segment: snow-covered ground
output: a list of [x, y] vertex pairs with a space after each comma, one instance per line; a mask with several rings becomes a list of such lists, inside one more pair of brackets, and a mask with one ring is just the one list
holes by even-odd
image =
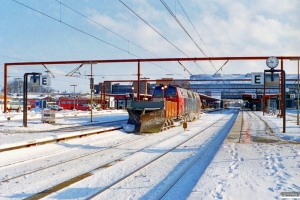
[[[286, 133], [282, 133], [283, 124], [282, 119], [275, 116], [266, 114], [263, 116], [262, 112], [255, 112], [261, 117], [271, 126], [277, 138], [287, 142], [275, 143], [230, 143], [224, 142], [213, 159], [208, 157], [199, 161], [199, 168], [193, 169], [188, 178], [185, 186], [180, 189], [183, 193], [177, 199], [281, 199], [280, 192], [299, 192], [300, 199], [300, 143], [300, 126], [296, 124], [296, 118], [291, 116], [287, 116], [286, 127]], [[60, 113], [56, 116], [63, 117], [56, 120], [59, 125], [42, 124], [39, 120], [35, 121], [28, 121], [28, 128], [22, 127], [22, 121], [14, 122], [14, 119], [23, 119], [17, 113], [9, 122], [7, 119], [7, 114], [0, 115], [0, 126], [0, 145], [11, 143], [16, 141], [29, 140], [39, 137], [45, 137], [51, 134], [46, 130], [67, 126], [74, 124], [86, 124], [90, 123], [90, 116], [88, 112], [72, 112]], [[127, 114], [123, 111], [100, 111], [94, 115], [94, 121], [106, 121], [120, 119], [127, 119]], [[193, 129], [203, 127], [208, 121], [225, 115], [225, 110], [222, 114], [203, 114], [201, 119], [189, 125], [190, 132], [187, 133], [192, 134]], [[70, 187], [70, 191], [74, 190], [74, 196], [67, 196], [68, 199], [78, 198], [81, 192], [84, 194], [93, 189], [87, 185], [78, 189]], [[127, 199], [126, 193], [122, 196], [123, 187], [118, 188], [114, 188], [114, 192], [118, 193], [118, 198]], [[16, 196], [4, 196], [0, 194], [0, 199], [22, 199], [22, 195]], [[34, 118], [41, 119], [39, 112], [34, 113], [30, 112], [28, 119]], [[6, 188], [6, 193], [14, 194], [14, 188]], [[171, 134], [175, 131], [179, 131], [177, 127], [164, 132]], [[64, 198], [58, 194], [51, 196], [51, 198]], [[44, 130], [43, 132], [35, 133], [31, 133], [25, 130], [36, 131]], [[134, 185], [134, 187], [142, 189], [143, 185]], [[79, 118], [70, 118], [75, 115], [82, 117]], [[121, 130], [114, 134], [124, 134]], [[143, 163], [143, 157], [139, 157], [139, 161]], [[36, 176], [36, 182], [42, 181]], [[145, 181], [151, 181], [146, 177], [144, 177]], [[10, 155], [8, 151], [5, 155]], [[155, 193], [155, 189], [150, 191]], [[113, 175], [115, 172], [109, 172]], [[170, 197], [166, 199], [175, 199]], [[114, 167], [119, 171], [118, 167]]]
[[[16, 143], [24, 141], [29, 141], [46, 137], [51, 136], [56, 136], [64, 134], [63, 132], [59, 131], [60, 128], [81, 125], [85, 125], [92, 124], [91, 120], [91, 116], [90, 112], [86, 111], [71, 111], [67, 110], [55, 112], [56, 119], [54, 124], [41, 123], [42, 114], [40, 109], [34, 109], [28, 112], [28, 118], [27, 127], [23, 127], [23, 117], [22, 113], [16, 113], [18, 112], [4, 114], [0, 114], [0, 146], [2, 145]], [[94, 110], [93, 113], [92, 120], [95, 122], [105, 122], [126, 119], [128, 119], [127, 111], [123, 110], [104, 110], [100, 111]], [[57, 132], [49, 132], [49, 130], [57, 130]], [[12, 120], [6, 120], [9, 116]]]

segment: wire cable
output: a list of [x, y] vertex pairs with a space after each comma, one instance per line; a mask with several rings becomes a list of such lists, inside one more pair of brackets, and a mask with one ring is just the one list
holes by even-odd
[[[202, 42], [209, 53], [212, 58], [213, 56], [212, 54], [204, 42], [199, 33], [190, 19], [183, 7], [180, 3], [179, 0], [176, 0], [180, 6], [186, 16], [196, 32], [201, 41]], [[212, 61], [211, 59], [210, 61], [214, 67], [214, 65]]]
[[63, 3], [57, 0], [54, 1], [56, 1], [63, 5], [69, 9], [80, 15], [85, 18], [94, 23], [100, 26], [106, 30], [125, 40], [129, 43], [130, 43], [139, 48], [157, 57], [159, 57], [146, 49], [130, 41], [124, 37], [117, 33], [111, 30], [104, 26], [92, 19], [86, 16], [78, 11]]
[[[161, 2], [169, 12], [176, 21], [181, 27], [188, 36], [193, 42], [200, 51], [205, 57], [209, 57], [206, 54], [199, 46], [188, 32], [184, 27], [179, 20], [174, 14], [170, 8], [168, 6], [163, 0], [160, 0]], [[214, 70], [217, 70], [214, 65], [212, 66], [216, 69]]]
[[[63, 24], [69, 27], [82, 33], [100, 41], [106, 44], [124, 52], [129, 54], [138, 58], [142, 58], [138, 56], [123, 49], [106, 41], [99, 38], [82, 30], [64, 22], [59, 20], [44, 13], [26, 5], [15, 0], [11, 0], [25, 7], [43, 15], [47, 17]], [[169, 70], [154, 63], [150, 62], [152, 64], [168, 71], [173, 73], [173, 72]]]
[[[2, 57], [9, 58], [17, 60], [27, 61], [29, 60], [26, 60], [18, 58], [8, 56], [4, 55], [0, 55]], [[3, 62], [3, 64], [4, 64], [4, 63]]]
[[[65, 4], [57, 0], [54, 0], [60, 3], [60, 5], [64, 5], [67, 8], [83, 17], [94, 23], [108, 31], [123, 39], [128, 42], [128, 46], [129, 44], [130, 43], [135, 46], [143, 50], [156, 57], [160, 58], [159, 56], [138, 45], [128, 39], [127, 39], [119, 34], [102, 25], [94, 20], [90, 18], [76, 10]], [[175, 66], [171, 61], [170, 63]], [[166, 68], [160, 67], [164, 69]], [[172, 72], [175, 74], [177, 73]], [[130, 50], [126, 51], [129, 52], [129, 51]], [[129, 50], [129, 47], [128, 48]]]
[[[187, 57], [190, 58], [190, 57], [181, 50], [175, 45], [164, 36], [152, 26], [141, 17], [128, 6], [121, 0], [118, 0], [134, 14], [139, 18], [145, 23], [158, 34], [163, 38], [170, 44], [183, 54]], [[198, 67], [205, 73], [201, 68], [199, 65]]]

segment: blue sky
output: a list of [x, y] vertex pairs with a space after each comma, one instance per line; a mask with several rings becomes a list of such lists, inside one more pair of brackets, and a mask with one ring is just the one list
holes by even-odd
[[[294, 0], [285, 1], [279, 0], [241, 0], [237, 1], [233, 0], [187, 0], [164, 0], [166, 4], [197, 44], [199, 49], [183, 30], [160, 1], [132, 0], [122, 0], [123, 4], [118, 0], [83, 0], [79, 1], [67, 0], [0, 0], [0, 64], [11, 62], [77, 60], [122, 59], [138, 58], [175, 57], [205, 57], [201, 50], [208, 56], [300, 56], [300, 1]], [[79, 65], [50, 65], [46, 67], [56, 76], [52, 80], [52, 88], [62, 91], [73, 91], [72, 84], [77, 84], [76, 91], [89, 91], [89, 81], [86, 75], [90, 75], [90, 66], [84, 66], [79, 70], [82, 75], [75, 77], [64, 76]], [[137, 63], [126, 64], [99, 64], [93, 66], [93, 72], [96, 83], [105, 80], [136, 79]], [[189, 78], [189, 74], [177, 62], [167, 63], [142, 63], [141, 68], [142, 77], [148, 77], [152, 79], [167, 77], [180, 78]], [[229, 61], [220, 73], [229, 74], [240, 74], [263, 71], [266, 67], [265, 61]], [[212, 64], [208, 62], [187, 62], [181, 63], [193, 74], [212, 74], [226, 61], [219, 61]], [[22, 67], [10, 67], [9, 72], [9, 81], [19, 77], [28, 72], [40, 72], [45, 73], [46, 69], [42, 66], [26, 66]], [[297, 62], [284, 61], [284, 67], [287, 73], [297, 74]], [[129, 10], [124, 3], [161, 34], [161, 36]], [[3, 86], [3, 76], [0, 76], [0, 85]], [[3, 75], [4, 68], [0, 68], [0, 71]], [[192, 22], [197, 31], [193, 29]], [[20, 5], [17, 1], [27, 6]], [[184, 10], [189, 18], [185, 15]]]

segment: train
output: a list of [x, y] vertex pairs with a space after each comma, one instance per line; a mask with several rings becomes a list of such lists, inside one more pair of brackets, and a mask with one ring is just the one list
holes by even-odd
[[125, 132], [156, 133], [167, 129], [173, 127], [175, 122], [186, 123], [200, 118], [201, 114], [201, 102], [200, 95], [196, 92], [175, 86], [169, 85], [161, 85], [155, 87], [152, 96], [151, 101], [133, 101], [131, 104], [131, 108], [127, 108], [129, 116], [127, 124], [124, 128]]
[[78, 97], [80, 98], [76, 97], [77, 98], [71, 97], [61, 97], [59, 100], [59, 107], [60, 105], [63, 109], [72, 110], [78, 107], [79, 105], [88, 104], [90, 103], [90, 99], [86, 97]]

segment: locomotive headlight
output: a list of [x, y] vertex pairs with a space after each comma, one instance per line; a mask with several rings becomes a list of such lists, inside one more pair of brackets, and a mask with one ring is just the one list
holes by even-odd
[[164, 88], [165, 90], [164, 86], [161, 87], [162, 91], [162, 98], [164, 99], [165, 98], [164, 95]]

